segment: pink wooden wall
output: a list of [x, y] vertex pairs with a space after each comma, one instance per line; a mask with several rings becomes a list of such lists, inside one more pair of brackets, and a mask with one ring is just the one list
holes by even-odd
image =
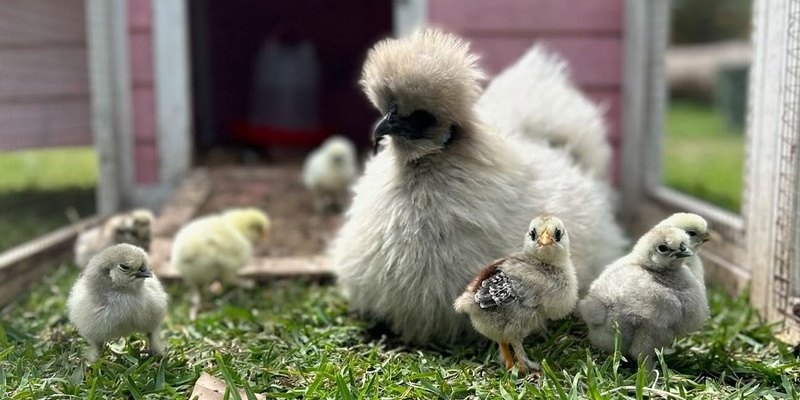
[[158, 152], [158, 142], [156, 132], [156, 108], [154, 90], [154, 76], [152, 22], [152, 0], [127, 0], [128, 10], [129, 51], [130, 55], [132, 124], [134, 161], [135, 181], [142, 184], [153, 184], [159, 182], [159, 170], [160, 164]]
[[89, 81], [88, 74], [84, 0], [6, 0], [0, 2], [0, 151], [40, 147], [87, 145], [92, 144]]
[[573, 76], [580, 86], [592, 99], [608, 108], [606, 116], [609, 129], [609, 139], [615, 151], [614, 164], [614, 176], [618, 177], [621, 124], [622, 43], [623, 27], [623, 0], [429, 0], [429, 23], [460, 34], [470, 39], [473, 50], [482, 55], [482, 65], [491, 76], [518, 59], [533, 42], [541, 41], [568, 60]]

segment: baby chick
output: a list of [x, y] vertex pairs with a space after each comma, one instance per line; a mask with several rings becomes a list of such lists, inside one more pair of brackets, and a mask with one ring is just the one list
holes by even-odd
[[579, 302], [578, 309], [589, 330], [589, 339], [594, 346], [607, 352], [613, 352], [615, 346], [613, 322], [617, 322], [621, 337], [621, 352], [635, 360], [640, 355], [647, 357], [646, 363], [651, 369], [654, 363], [655, 349], [669, 346], [677, 335], [686, 334], [700, 329], [708, 317], [709, 311], [704, 290], [691, 271], [683, 266], [686, 259], [694, 254], [689, 246], [690, 238], [681, 228], [666, 226], [657, 226], [640, 238], [629, 255], [609, 266], [591, 286], [588, 294]]
[[102, 250], [114, 244], [127, 243], [143, 248], [145, 251], [149, 251], [152, 235], [154, 216], [152, 212], [146, 209], [135, 209], [127, 213], [123, 213], [112, 216], [101, 226], [82, 232], [78, 237], [74, 245], [75, 264], [81, 267], [85, 266], [91, 258]]
[[226, 211], [222, 213], [199, 218], [182, 227], [176, 234], [172, 248], [171, 261], [182, 277], [193, 289], [192, 307], [190, 313], [191, 320], [195, 318], [202, 301], [201, 291], [204, 287], [218, 280], [225, 284], [237, 284], [242, 286], [247, 283], [238, 279], [238, 271], [252, 260], [253, 249], [252, 244], [257, 241], [266, 239], [270, 228], [270, 218], [262, 211], [255, 208], [241, 208]]
[[148, 258], [144, 249], [128, 244], [117, 244], [103, 250], [92, 258], [70, 292], [67, 304], [69, 319], [89, 344], [86, 357], [89, 362], [96, 362], [101, 355], [106, 342], [138, 332], [147, 333], [150, 353], [157, 355], [163, 354], [164, 346], [160, 336], [160, 326], [167, 312], [168, 297], [158, 280], [148, 268]]
[[500, 259], [483, 269], [471, 282], [464, 293], [456, 299], [454, 306], [457, 312], [468, 314], [475, 330], [499, 344], [507, 369], [511, 369], [514, 365], [509, 348], [509, 344], [515, 349], [519, 371], [525, 372], [529, 369], [540, 370], [539, 364], [528, 359], [522, 345], [524, 338], [533, 332], [543, 330], [545, 321], [563, 318], [573, 311], [578, 299], [578, 285], [575, 270], [569, 256], [569, 237], [562, 221], [556, 217], [543, 215], [532, 220], [524, 240], [522, 252]]
[[671, 226], [679, 228], [685, 231], [689, 237], [689, 241], [688, 245], [694, 254], [686, 259], [685, 264], [692, 272], [703, 288], [705, 288], [703, 263], [698, 254], [701, 246], [708, 241], [710, 236], [706, 220], [697, 214], [689, 213], [675, 213], [658, 224], [657, 226]]
[[349, 186], [356, 176], [357, 171], [356, 148], [350, 140], [342, 136], [333, 136], [325, 141], [320, 147], [312, 152], [305, 160], [302, 177], [304, 186], [310, 191], [313, 197], [314, 206], [317, 211], [322, 211], [329, 205], [341, 210], [347, 202]]

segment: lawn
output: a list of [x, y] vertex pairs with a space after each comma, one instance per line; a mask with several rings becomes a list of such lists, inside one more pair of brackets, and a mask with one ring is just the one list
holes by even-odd
[[0, 237], [0, 251], [47, 233], [70, 222], [67, 216], [67, 210], [73, 208], [82, 218], [91, 215], [95, 212], [95, 187], [97, 180], [97, 162], [94, 150], [90, 147], [31, 150], [0, 153], [0, 171], [7, 171], [0, 175], [0, 229], [3, 233]]
[[474, 399], [569, 398], [613, 399], [624, 398], [797, 399], [800, 360], [787, 348], [773, 339], [770, 328], [759, 323], [745, 296], [733, 299], [714, 289], [710, 293], [713, 315], [703, 331], [678, 341], [675, 354], [665, 356], [657, 378], [647, 378], [643, 371], [624, 361], [590, 350], [582, 324], [569, 320], [555, 326], [551, 337], [529, 339], [529, 355], [545, 359], [546, 372], [543, 378], [532, 379], [503, 371], [494, 361], [496, 346], [429, 349], [402, 347], [387, 339], [370, 336], [368, 325], [347, 315], [346, 305], [333, 286], [299, 281], [281, 281], [246, 291], [234, 291], [215, 301], [217, 308], [204, 312], [195, 323], [188, 322], [188, 295], [180, 285], [168, 285], [172, 305], [164, 328], [169, 354], [163, 359], [143, 358], [138, 354], [144, 343], [142, 335], [112, 344], [101, 361], [85, 369], [79, 366], [79, 353], [85, 344], [65, 318], [65, 297], [78, 272], [72, 265], [63, 265], [27, 296], [0, 312], [0, 398], [28, 399], [47, 398], [186, 398], [202, 370], [226, 380], [231, 385], [266, 394], [268, 398], [322, 398], [355, 399], [404, 398]]
[[668, 186], [690, 194], [736, 213], [740, 211], [743, 189], [745, 138], [742, 132], [731, 132], [726, 126], [721, 116], [708, 105], [683, 101], [672, 101], [666, 116], [666, 129], [663, 145], [663, 165], [664, 183]]

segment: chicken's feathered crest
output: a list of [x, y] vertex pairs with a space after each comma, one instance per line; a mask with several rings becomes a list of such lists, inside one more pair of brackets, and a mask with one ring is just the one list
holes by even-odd
[[401, 114], [407, 115], [419, 108], [427, 110], [438, 118], [457, 124], [466, 116], [474, 115], [472, 109], [481, 93], [480, 81], [484, 78], [484, 73], [477, 65], [478, 57], [470, 53], [468, 44], [456, 36], [434, 29], [424, 29], [402, 39], [386, 39], [376, 44], [369, 52], [364, 66], [361, 83], [368, 98], [382, 113], [386, 113], [392, 102], [396, 102]]

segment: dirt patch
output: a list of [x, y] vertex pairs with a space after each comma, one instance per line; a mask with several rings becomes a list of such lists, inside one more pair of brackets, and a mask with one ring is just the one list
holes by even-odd
[[267, 257], [306, 256], [322, 253], [331, 241], [341, 222], [341, 215], [329, 213], [322, 216], [314, 210], [311, 196], [301, 184], [301, 164], [285, 164], [283, 165], [241, 167], [216, 167], [211, 170], [212, 189], [208, 199], [201, 207], [197, 215], [203, 215], [219, 212], [232, 207], [259, 207], [268, 213], [272, 222], [270, 240], [256, 248], [256, 255]]

